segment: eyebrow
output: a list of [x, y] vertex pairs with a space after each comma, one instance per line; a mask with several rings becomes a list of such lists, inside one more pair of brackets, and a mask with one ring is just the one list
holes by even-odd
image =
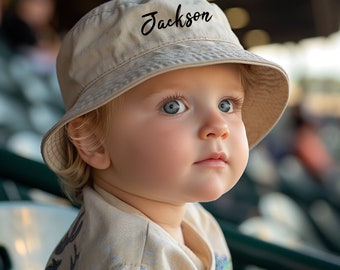
[[148, 97], [164, 93], [165, 92], [180, 92], [183, 87], [175, 86], [177, 85], [171, 84], [173, 85], [162, 87], [164, 86], [157, 87], [153, 87], [149, 88], [149, 90], [144, 96], [144, 98], [150, 98]]

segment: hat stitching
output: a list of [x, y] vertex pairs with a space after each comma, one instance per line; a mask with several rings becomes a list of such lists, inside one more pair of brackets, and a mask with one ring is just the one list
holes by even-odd
[[[220, 61], [215, 61], [218, 59], [208, 57], [204, 59], [199, 59], [202, 60], [202, 65], [209, 64], [209, 62], [222, 63], [226, 63], [231, 62], [235, 63], [254, 64], [254, 65], [258, 64], [264, 66], [271, 67], [279, 71], [281, 70], [277, 67], [277, 68], [271, 63], [265, 64], [262, 59], [263, 58], [256, 56], [255, 58], [253, 54], [249, 53], [252, 57], [254, 59], [243, 59], [246, 58], [248, 53], [245, 54], [247, 55], [241, 55], [233, 57], [235, 58], [229, 57], [229, 59], [222, 59], [221, 57]], [[116, 67], [117, 68], [111, 68], [104, 73], [103, 73], [98, 77], [93, 80], [85, 86], [75, 100], [76, 100], [81, 96], [83, 95], [85, 90], [87, 90], [94, 84], [108, 74], [119, 68], [119, 67], [123, 65], [122, 63], [121, 65]], [[155, 75], [154, 71], [156, 70], [155, 68], [151, 68], [151, 69], [146, 70], [146, 75], [148, 72], [151, 76], [151, 77]], [[171, 68], [172, 64], [168, 65], [170, 66], [164, 66], [157, 68], [164, 71], [169, 69], [168, 68], [172, 69]], [[181, 63], [177, 62], [178, 69], [181, 66], [190, 65], [189, 61], [188, 63], [181, 62]], [[107, 97], [107, 93], [102, 93], [101, 96]], [[134, 81], [133, 77], [128, 81]], [[120, 91], [119, 95], [120, 94], [126, 91]], [[121, 88], [121, 86], [120, 85], [115, 88]], [[143, 76], [144, 73], [140, 74], [139, 75]], [[84, 100], [82, 103], [84, 107]], [[195, 62], [195, 59], [191, 59]], [[130, 61], [133, 60], [131, 57]], [[198, 40], [193, 40], [196, 41]], [[80, 111], [82, 110], [81, 108]]]
[[163, 43], [161, 46], [155, 47], [141, 53], [133, 55], [133, 56], [125, 60], [121, 63], [117, 65], [111, 67], [92, 80], [87, 83], [88, 84], [82, 85], [81, 86], [81, 90], [78, 96], [79, 97], [83, 92], [85, 90], [89, 87], [94, 83], [113, 71], [114, 70], [139, 57], [143, 57], [144, 55], [148, 54], [156, 49], [161, 49], [162, 47], [166, 47], [170, 45], [174, 45], [180, 43], [184, 41], [205, 41], [220, 42], [232, 44], [232, 45], [237, 46], [237, 44], [221, 39], [210, 39], [206, 37], [202, 37], [204, 38], [197, 38], [193, 39], [193, 38], [189, 39], [185, 39], [179, 40], [175, 42], [171, 41], [172, 42]]

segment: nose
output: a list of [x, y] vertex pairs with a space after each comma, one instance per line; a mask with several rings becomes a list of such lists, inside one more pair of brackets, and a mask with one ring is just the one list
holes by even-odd
[[213, 112], [215, 113], [210, 113], [210, 115], [206, 115], [206, 117], [199, 131], [199, 137], [204, 140], [208, 139], [217, 138], [225, 139], [229, 136], [230, 132], [229, 127], [226, 121], [223, 116], [221, 116], [219, 112]]

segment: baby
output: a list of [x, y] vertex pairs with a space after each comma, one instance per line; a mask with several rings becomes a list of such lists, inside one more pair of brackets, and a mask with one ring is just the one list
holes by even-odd
[[288, 79], [281, 67], [243, 49], [230, 27], [224, 13], [215, 5], [203, 0], [149, 0], [112, 0], [96, 8], [83, 17], [65, 37], [57, 61], [58, 78], [66, 110], [64, 117], [45, 135], [42, 144], [42, 154], [47, 165], [60, 176], [63, 188], [71, 200], [81, 206], [78, 216], [49, 259], [46, 269], [132, 269], [140, 270], [193, 269], [232, 269], [231, 257], [223, 234], [214, 218], [197, 203], [215, 200], [228, 191], [237, 183], [245, 169], [248, 159], [249, 150], [265, 136], [280, 118], [288, 100]]

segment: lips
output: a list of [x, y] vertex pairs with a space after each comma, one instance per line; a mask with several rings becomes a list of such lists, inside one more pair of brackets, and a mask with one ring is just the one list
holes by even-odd
[[194, 163], [196, 165], [204, 166], [209, 167], [225, 167], [227, 163], [227, 157], [225, 153], [224, 152], [221, 152], [217, 153], [213, 153], [201, 160]]

